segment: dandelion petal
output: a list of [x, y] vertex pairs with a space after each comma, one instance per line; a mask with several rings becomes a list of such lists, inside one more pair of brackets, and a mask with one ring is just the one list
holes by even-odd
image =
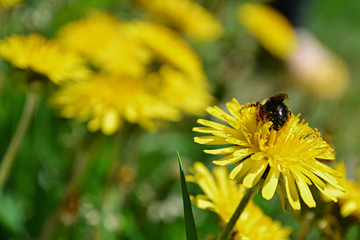
[[254, 186], [259, 180], [262, 176], [267, 166], [267, 162], [261, 161], [257, 162], [259, 163], [254, 164], [254, 166], [250, 169], [249, 170], [246, 176], [243, 181], [243, 185], [247, 188], [250, 188]]
[[267, 200], [271, 199], [274, 195], [277, 187], [280, 174], [280, 172], [275, 168], [270, 168], [270, 170], [264, 183], [262, 190], [262, 194], [263, 198], [267, 199]]
[[300, 210], [300, 201], [295, 182], [291, 173], [287, 169], [283, 171], [283, 177], [284, 175], [286, 193], [290, 204], [295, 210]]

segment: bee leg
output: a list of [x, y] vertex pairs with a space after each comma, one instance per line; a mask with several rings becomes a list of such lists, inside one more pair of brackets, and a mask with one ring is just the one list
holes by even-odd
[[259, 103], [247, 103], [241, 107], [239, 111], [241, 113], [242, 110], [250, 107], [257, 107], [257, 104]]
[[264, 119], [263, 120], [264, 113], [262, 109], [262, 104], [259, 102], [256, 103], [257, 112], [256, 119], [258, 123], [261, 119], [262, 122]]

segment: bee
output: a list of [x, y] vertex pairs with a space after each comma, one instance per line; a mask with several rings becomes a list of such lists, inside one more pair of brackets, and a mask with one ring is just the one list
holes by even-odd
[[291, 116], [291, 112], [287, 106], [285, 105], [283, 101], [289, 99], [288, 95], [284, 93], [280, 93], [268, 98], [261, 102], [262, 103], [258, 102], [256, 104], [252, 103], [248, 105], [245, 105], [245, 107], [254, 107], [254, 105], [257, 109], [257, 116], [259, 121], [260, 119], [264, 122], [266, 122], [270, 121], [273, 123], [272, 128], [277, 131], [281, 129], [290, 118]]

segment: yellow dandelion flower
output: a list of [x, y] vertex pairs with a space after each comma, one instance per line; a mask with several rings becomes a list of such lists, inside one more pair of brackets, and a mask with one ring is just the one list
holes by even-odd
[[91, 13], [85, 18], [69, 23], [60, 29], [57, 35], [59, 40], [65, 45], [79, 52], [88, 58], [91, 63], [105, 71], [121, 74], [128, 74], [136, 76], [143, 75], [145, 70], [144, 69], [143, 63], [148, 56], [147, 51], [139, 46], [138, 41], [128, 34], [124, 23], [120, 22], [115, 16], [104, 12], [97, 11]]
[[315, 185], [317, 189], [336, 203], [337, 199], [326, 184], [327, 182], [338, 191], [344, 190], [340, 185], [340, 178], [335, 170], [320, 162], [319, 159], [334, 160], [333, 150], [321, 137], [317, 129], [313, 130], [305, 121], [299, 119], [300, 115], [294, 115], [290, 113], [288, 121], [279, 129], [275, 130], [272, 122], [261, 120], [255, 103], [245, 105], [241, 105], [234, 99], [226, 104], [229, 114], [216, 106], [207, 108], [208, 113], [230, 125], [230, 126], [199, 118], [198, 123], [206, 127], [195, 127], [192, 131], [211, 134], [212, 136], [194, 137], [195, 142], [202, 144], [219, 145], [231, 145], [219, 149], [205, 150], [207, 154], [226, 155], [226, 156], [212, 163], [223, 166], [234, 164], [238, 165], [230, 172], [230, 177], [248, 188], [254, 187], [262, 177], [264, 181], [261, 191], [264, 198], [268, 200], [272, 198], [276, 189], [282, 200], [287, 197], [293, 209], [300, 209], [300, 200], [299, 193], [305, 204], [314, 208], [316, 204], [308, 185]]
[[[182, 112], [193, 114], [203, 114], [206, 106], [212, 101], [212, 96], [208, 93], [209, 85], [202, 68], [202, 63], [188, 44], [175, 32], [165, 27], [154, 24], [136, 21], [127, 23], [122, 23], [107, 15], [100, 15], [100, 19], [104, 18], [107, 26], [111, 26], [107, 38], [94, 38], [95, 44], [91, 43], [87, 46], [73, 46], [85, 55], [94, 57], [93, 62], [97, 61], [100, 73], [88, 82], [70, 86], [64, 87], [54, 99], [54, 107], [61, 109], [61, 113], [64, 117], [81, 119], [85, 121], [89, 120], [88, 128], [93, 131], [100, 129], [106, 134], [111, 134], [118, 129], [123, 120], [133, 123], [137, 123], [147, 129], [152, 130], [157, 129], [159, 120], [167, 120], [172, 121], [179, 120]], [[73, 34], [86, 35], [90, 29], [95, 30], [91, 24], [94, 19], [72, 23], [58, 34], [64, 40]], [[101, 104], [101, 109], [109, 106], [115, 105], [112, 117], [114, 123], [109, 124], [102, 115], [103, 111], [98, 109]], [[95, 98], [98, 103], [92, 105], [80, 107], [87, 104], [89, 98]], [[76, 42], [77, 36], [72, 40], [68, 41], [69, 46]], [[107, 89], [99, 92], [89, 91], [89, 88], [94, 90], [99, 89]], [[97, 44], [100, 44], [97, 50], [93, 50]], [[87, 114], [81, 113], [82, 107]], [[83, 88], [87, 90], [72, 90]], [[96, 98], [92, 95], [102, 95]], [[82, 32], [81, 28], [88, 30]], [[108, 99], [113, 99], [113, 103]]]
[[156, 61], [160, 64], [164, 63], [169, 64], [185, 73], [195, 80], [203, 81], [205, 77], [202, 67], [201, 61], [193, 50], [175, 31], [160, 25], [146, 22], [135, 21], [128, 24], [128, 28], [132, 30], [133, 35], [137, 38], [144, 47], [150, 51], [152, 56], [146, 60], [151, 62], [144, 62], [150, 66], [152, 62]]
[[152, 74], [147, 78], [156, 83], [161, 84], [158, 92], [159, 96], [171, 105], [187, 113], [194, 115], [198, 115], [203, 113], [207, 103], [212, 102], [213, 98], [208, 91], [208, 85], [206, 81], [200, 82], [192, 81], [184, 74], [180, 71], [169, 65], [164, 64], [159, 70], [156, 74]]
[[60, 83], [67, 80], [82, 80], [89, 76], [89, 70], [85, 67], [83, 59], [75, 53], [64, 48], [54, 40], [49, 40], [37, 34], [31, 34], [26, 36], [20, 35], [12, 35], [3, 40], [0, 40], [0, 56], [16, 67], [23, 69], [27, 69], [45, 75], [55, 83]]
[[[191, 170], [194, 176], [187, 176], [187, 180], [196, 183], [203, 191], [205, 195], [198, 195], [191, 198], [194, 204], [201, 209], [206, 209], [214, 212], [220, 217], [220, 224], [223, 228], [231, 217], [240, 201], [244, 195], [245, 189], [243, 186], [235, 184], [236, 182], [228, 178], [228, 171], [226, 167], [215, 167], [213, 170], [213, 175], [201, 162], [196, 162]], [[290, 232], [292, 231], [290, 227], [282, 227], [280, 222], [272, 220], [272, 219], [264, 214], [260, 208], [250, 201], [240, 216], [234, 228], [234, 240], [239, 239], [257, 240], [274, 239], [289, 239]]]
[[336, 168], [341, 175], [342, 176], [342, 180], [345, 191], [345, 193], [338, 195], [340, 208], [340, 212], [343, 217], [353, 216], [360, 220], [360, 183], [356, 181], [350, 179], [346, 179], [346, 168], [344, 162], [339, 162], [341, 163], [338, 163]]
[[267, 50], [274, 55], [284, 60], [288, 59], [292, 53], [297, 49], [297, 37], [294, 29], [286, 17], [281, 14], [280, 12], [273, 8], [264, 4], [252, 3], [246, 3], [239, 6], [238, 11], [238, 18], [241, 24], [251, 33], [252, 33]]
[[0, 10], [4, 9], [6, 10], [16, 6], [23, 2], [25, 0], [0, 0]]
[[155, 24], [136, 21], [128, 24], [128, 28], [133, 35], [148, 52], [150, 57], [146, 59], [143, 63], [147, 69], [143, 78], [152, 80], [148, 82], [158, 83], [155, 85], [161, 89], [158, 93], [172, 105], [188, 113], [197, 115], [202, 114], [207, 104], [212, 102], [213, 98], [209, 93], [209, 85], [206, 78], [201, 61], [196, 54], [186, 42], [175, 32], [165, 27]]
[[136, 123], [149, 130], [155, 130], [157, 127], [157, 122], [162, 120], [173, 121], [179, 120], [181, 116], [178, 110], [159, 98], [155, 90], [147, 85], [146, 81], [136, 79], [126, 76], [119, 76], [100, 73], [95, 75], [88, 81], [77, 82], [64, 85], [52, 98], [52, 104], [55, 108], [60, 109], [60, 114], [67, 118], [74, 118], [82, 122], [89, 120], [87, 128], [91, 131], [101, 130], [105, 134], [110, 135], [120, 128], [125, 120], [131, 123]]
[[[69, 24], [59, 31], [59, 37], [66, 45], [79, 51], [91, 59], [91, 61], [103, 71], [114, 74], [125, 74], [137, 79], [148, 79], [158, 87], [162, 87], [158, 94], [173, 106], [191, 114], [202, 114], [206, 106], [213, 100], [209, 92], [209, 85], [203, 71], [202, 63], [196, 54], [188, 44], [175, 32], [165, 27], [155, 24], [137, 21], [126, 23], [118, 21], [116, 18], [108, 14], [97, 12], [84, 19], [79, 20]], [[98, 32], [105, 32], [100, 37]], [[155, 82], [162, 82], [161, 86]]]
[[99, 51], [101, 51], [102, 46], [113, 39], [118, 38], [120, 33], [119, 24], [116, 18], [109, 14], [102, 12], [93, 12], [85, 18], [69, 23], [62, 27], [57, 34], [60, 41], [66, 45], [82, 53], [91, 58], [96, 58]]
[[106, 44], [104, 43], [95, 60], [96, 64], [104, 71], [117, 74], [126, 74], [131, 75], [135, 77], [140, 77], [146, 75], [147, 71], [146, 65], [143, 62], [147, 62], [150, 57], [150, 52], [146, 49], [140, 46], [137, 39], [131, 38], [126, 38], [126, 29], [122, 29], [122, 36], [112, 40]]
[[140, 4], [145, 8], [152, 13], [156, 19], [163, 23], [166, 23], [172, 27], [184, 33], [190, 37], [196, 39], [201, 40], [212, 41], [217, 39], [222, 33], [223, 29], [216, 16], [197, 3], [189, 0], [170, 0], [166, 1], [160, 0], [151, 1], [143, 0], [139, 0]]

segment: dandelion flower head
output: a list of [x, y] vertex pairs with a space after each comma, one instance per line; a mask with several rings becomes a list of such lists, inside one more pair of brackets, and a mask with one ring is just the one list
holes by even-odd
[[69, 23], [60, 29], [57, 34], [59, 39], [63, 44], [85, 56], [91, 63], [102, 70], [119, 74], [120, 73], [125, 73], [133, 75], [138, 75], [143, 74], [144, 70], [143, 64], [144, 58], [148, 58], [147, 51], [140, 47], [137, 40], [133, 38], [129, 38], [129, 34], [124, 26], [125, 24], [109, 13], [98, 11], [96, 11], [83, 18]]
[[[192, 48], [174, 31], [161, 25], [139, 21], [123, 22], [110, 15], [101, 13], [70, 24], [59, 32], [59, 36], [68, 46], [72, 46], [91, 60], [98, 68], [98, 73], [87, 82], [76, 84], [70, 84], [60, 89], [53, 100], [53, 106], [60, 110], [60, 114], [67, 118], [75, 118], [81, 121], [88, 121], [88, 128], [92, 131], [100, 130], [106, 134], [111, 134], [121, 127], [124, 121], [138, 124], [148, 130], [156, 130], [163, 121], [177, 121], [181, 119], [182, 113], [198, 115], [203, 114], [205, 108], [213, 99], [209, 91], [209, 85], [200, 60]], [[97, 24], [92, 25], [92, 21], [99, 22], [99, 30], [102, 25], [106, 25], [108, 30], [102, 37], [89, 37], [88, 31], [82, 31], [85, 29], [94, 31]], [[77, 39], [88, 39], [88, 46], [76, 45]]]
[[326, 183], [330, 185], [339, 192], [343, 191], [338, 173], [333, 169], [319, 161], [319, 159], [334, 160], [333, 150], [321, 137], [317, 129], [313, 129], [303, 120], [299, 119], [300, 115], [291, 115], [286, 123], [280, 129], [274, 130], [272, 121], [263, 121], [258, 115], [258, 110], [255, 103], [240, 106], [238, 100], [234, 99], [226, 104], [229, 114], [216, 106], [207, 108], [208, 113], [228, 124], [227, 125], [199, 118], [198, 123], [205, 127], [194, 127], [193, 131], [212, 135], [195, 137], [194, 141], [201, 144], [218, 145], [228, 145], [218, 149], [205, 150], [206, 153], [216, 155], [226, 155], [222, 158], [212, 163], [222, 166], [236, 164], [229, 177], [249, 188], [255, 186], [260, 179], [264, 179], [261, 189], [262, 195], [265, 199], [271, 199], [277, 191], [282, 201], [287, 198], [293, 209], [300, 210], [300, 197], [308, 207], [315, 207], [316, 203], [309, 188], [310, 185], [315, 185], [318, 190], [336, 203], [337, 199]]
[[212, 41], [217, 39], [221, 34], [223, 30], [221, 25], [215, 15], [207, 10], [203, 7], [195, 2], [190, 0], [169, 0], [165, 1], [159, 0], [150, 1], [144, 0], [139, 0], [140, 4], [154, 15], [156, 19], [163, 23], [167, 24], [194, 39], [208, 41]]
[[69, 23], [62, 27], [57, 34], [60, 41], [66, 45], [80, 52], [89, 57], [96, 57], [102, 45], [110, 40], [111, 40], [119, 36], [119, 32], [117, 19], [113, 16], [104, 12], [92, 12], [86, 17]]
[[64, 86], [56, 93], [53, 99], [53, 106], [59, 110], [61, 115], [67, 118], [74, 118], [83, 122], [88, 120], [88, 130], [93, 131], [100, 130], [105, 134], [112, 134], [123, 125], [124, 121], [137, 124], [150, 131], [157, 130], [163, 121], [177, 121], [181, 119], [182, 113], [198, 115], [203, 114], [205, 108], [213, 99], [209, 91], [209, 85], [203, 70], [202, 62], [190, 46], [175, 31], [157, 24], [138, 21], [125, 22], [109, 14], [102, 12], [95, 12], [87, 17], [70, 23], [58, 32], [59, 39], [66, 45], [78, 51], [89, 59], [98, 69], [97, 74], [86, 82]]
[[167, 63], [180, 70], [185, 74], [192, 76], [195, 79], [204, 79], [205, 77], [202, 68], [202, 64], [200, 59], [191, 47], [174, 31], [164, 26], [157, 24], [139, 21], [134, 21], [128, 23], [128, 28], [132, 30], [133, 37], [134, 37], [140, 41], [141, 45], [151, 53], [151, 57], [148, 58], [144, 64], [151, 65], [153, 61], [157, 61], [157, 64]]
[[135, 21], [128, 24], [133, 33], [139, 40], [143, 47], [149, 51], [151, 57], [143, 62], [147, 70], [146, 75], [142, 77], [147, 79], [154, 83], [158, 83], [161, 90], [157, 93], [172, 105], [190, 114], [197, 115], [202, 114], [206, 104], [212, 102], [213, 98], [209, 93], [209, 85], [203, 69], [202, 63], [199, 58], [189, 45], [178, 35], [172, 30], [157, 24], [143, 22]]
[[122, 126], [125, 120], [131, 123], [136, 123], [148, 130], [155, 130], [158, 126], [158, 122], [162, 120], [171, 121], [175, 121], [181, 118], [180, 112], [175, 108], [171, 106], [157, 96], [143, 81], [126, 76], [119, 76], [102, 73], [93, 75], [89, 80], [65, 85], [60, 88], [55, 94], [52, 99], [52, 104], [55, 108], [59, 109], [62, 116], [68, 118], [74, 118], [81, 122], [88, 121], [88, 129], [91, 131], [101, 130], [104, 134], [108, 135], [112, 134]]
[[54, 40], [47, 39], [38, 34], [34, 33], [26, 36], [22, 35], [12, 35], [0, 41], [0, 57], [8, 61], [17, 68], [30, 70], [40, 74], [46, 75], [49, 79], [55, 83], [61, 83], [67, 80], [82, 80], [87, 78], [90, 72], [84, 64], [85, 64], [84, 60], [74, 52], [66, 49]]
[[[215, 167], [213, 170], [213, 175], [201, 162], [196, 162], [190, 171], [194, 174], [187, 177], [187, 181], [196, 183], [202, 190], [205, 194], [192, 197], [192, 202], [201, 209], [206, 209], [214, 212], [220, 217], [220, 224], [223, 228], [231, 217], [242, 198], [244, 196], [245, 188], [241, 185], [236, 184], [236, 182], [228, 178], [228, 171], [226, 167]], [[235, 234], [234, 239], [264, 240], [267, 239], [280, 239], [284, 240], [289, 238], [291, 231], [292, 231], [290, 227], [282, 227], [280, 222], [272, 220], [272, 219], [264, 214], [260, 208], [250, 201], [242, 213], [234, 228]]]
[[186, 74], [188, 78], [192, 78], [196, 80], [205, 78], [202, 68], [202, 64], [199, 58], [190, 46], [174, 31], [158, 24], [139, 21], [133, 21], [127, 22], [119, 20], [113, 15], [103, 12], [94, 12], [82, 19], [69, 23], [59, 30], [58, 35], [59, 40], [67, 46], [79, 52], [88, 58], [95, 65], [103, 70], [115, 73], [124, 73], [139, 77], [143, 77], [151, 71], [157, 71], [162, 64], [168, 64]]

